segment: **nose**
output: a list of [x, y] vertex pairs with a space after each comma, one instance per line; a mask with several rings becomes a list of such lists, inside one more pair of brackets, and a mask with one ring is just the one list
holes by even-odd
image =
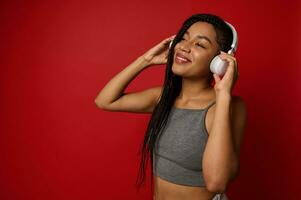
[[190, 43], [185, 41], [181, 41], [183, 42], [180, 44], [180, 49], [187, 52], [190, 52]]

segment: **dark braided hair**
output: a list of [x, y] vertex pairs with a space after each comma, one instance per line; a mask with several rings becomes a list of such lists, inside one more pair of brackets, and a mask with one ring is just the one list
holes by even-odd
[[[233, 38], [232, 31], [230, 27], [225, 23], [223, 19], [215, 15], [206, 13], [200, 14], [194, 14], [184, 21], [182, 26], [176, 35], [169, 50], [165, 73], [165, 78], [162, 92], [160, 96], [160, 100], [153, 110], [144, 138], [143, 142], [140, 147], [140, 151], [138, 153], [142, 152], [140, 164], [139, 172], [138, 176], [136, 180], [136, 185], [138, 190], [145, 181], [145, 174], [146, 168], [148, 161], [149, 156], [151, 160], [151, 177], [150, 181], [152, 194], [153, 192], [153, 155], [157, 138], [157, 136], [159, 141], [160, 134], [164, 127], [168, 118], [171, 108], [176, 98], [179, 94], [181, 90], [182, 86], [182, 77], [174, 74], [172, 71], [173, 60], [174, 54], [174, 49], [175, 45], [179, 42], [185, 33], [188, 28], [193, 24], [200, 21], [205, 22], [212, 24], [216, 32], [216, 40], [219, 46], [219, 50], [226, 52], [231, 49], [231, 45]], [[213, 75], [211, 72], [210, 77], [210, 81], [213, 82]]]

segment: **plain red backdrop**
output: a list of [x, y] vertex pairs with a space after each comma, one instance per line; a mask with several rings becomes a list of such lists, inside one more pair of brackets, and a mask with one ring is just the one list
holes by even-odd
[[[287, 1], [273, 0], [251, 1], [230, 0], [178, 1], [70, 1], [65, 0], [25, 1], [8, 0], [0, 2], [1, 43], [0, 104], [1, 108], [0, 169], [0, 200], [45, 200], [52, 199], [59, 200], [106, 199], [110, 200], [125, 199], [150, 199], [149, 172], [145, 188], [137, 194], [134, 187], [140, 157], [137, 156], [138, 148], [143, 138], [150, 115], [144, 114], [102, 111], [96, 107], [94, 100], [98, 93], [107, 82], [139, 56], [165, 38], [176, 33], [185, 19], [195, 12], [207, 12], [217, 14], [235, 26], [239, 36], [237, 56], [240, 74], [234, 93], [244, 98], [248, 108], [248, 121], [241, 152], [241, 168], [239, 176], [229, 187], [227, 194], [231, 200], [276, 199], [298, 199], [301, 163], [299, 158], [300, 148], [300, 101], [301, 27], [300, 4], [297, 0]], [[164, 65], [150, 67], [141, 73], [129, 86], [125, 91], [136, 91], [163, 84], [164, 76]]]

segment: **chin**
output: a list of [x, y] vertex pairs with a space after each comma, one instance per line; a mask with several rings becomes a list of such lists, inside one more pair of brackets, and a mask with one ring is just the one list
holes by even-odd
[[173, 64], [171, 69], [174, 74], [179, 76], [183, 76], [185, 74], [185, 70], [183, 70], [183, 67], [181, 70], [181, 66], [177, 66], [174, 64]]
[[193, 67], [195, 67], [192, 63], [180, 64], [179, 64], [175, 62], [173, 62], [172, 67], [171, 69], [173, 73], [179, 76], [183, 76], [182, 77], [192, 72], [189, 71], [193, 70]]

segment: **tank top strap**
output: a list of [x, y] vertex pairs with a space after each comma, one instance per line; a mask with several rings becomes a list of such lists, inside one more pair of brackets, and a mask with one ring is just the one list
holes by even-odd
[[212, 102], [206, 107], [205, 107], [204, 111], [205, 109], [206, 111], [217, 102], [215, 100]]

